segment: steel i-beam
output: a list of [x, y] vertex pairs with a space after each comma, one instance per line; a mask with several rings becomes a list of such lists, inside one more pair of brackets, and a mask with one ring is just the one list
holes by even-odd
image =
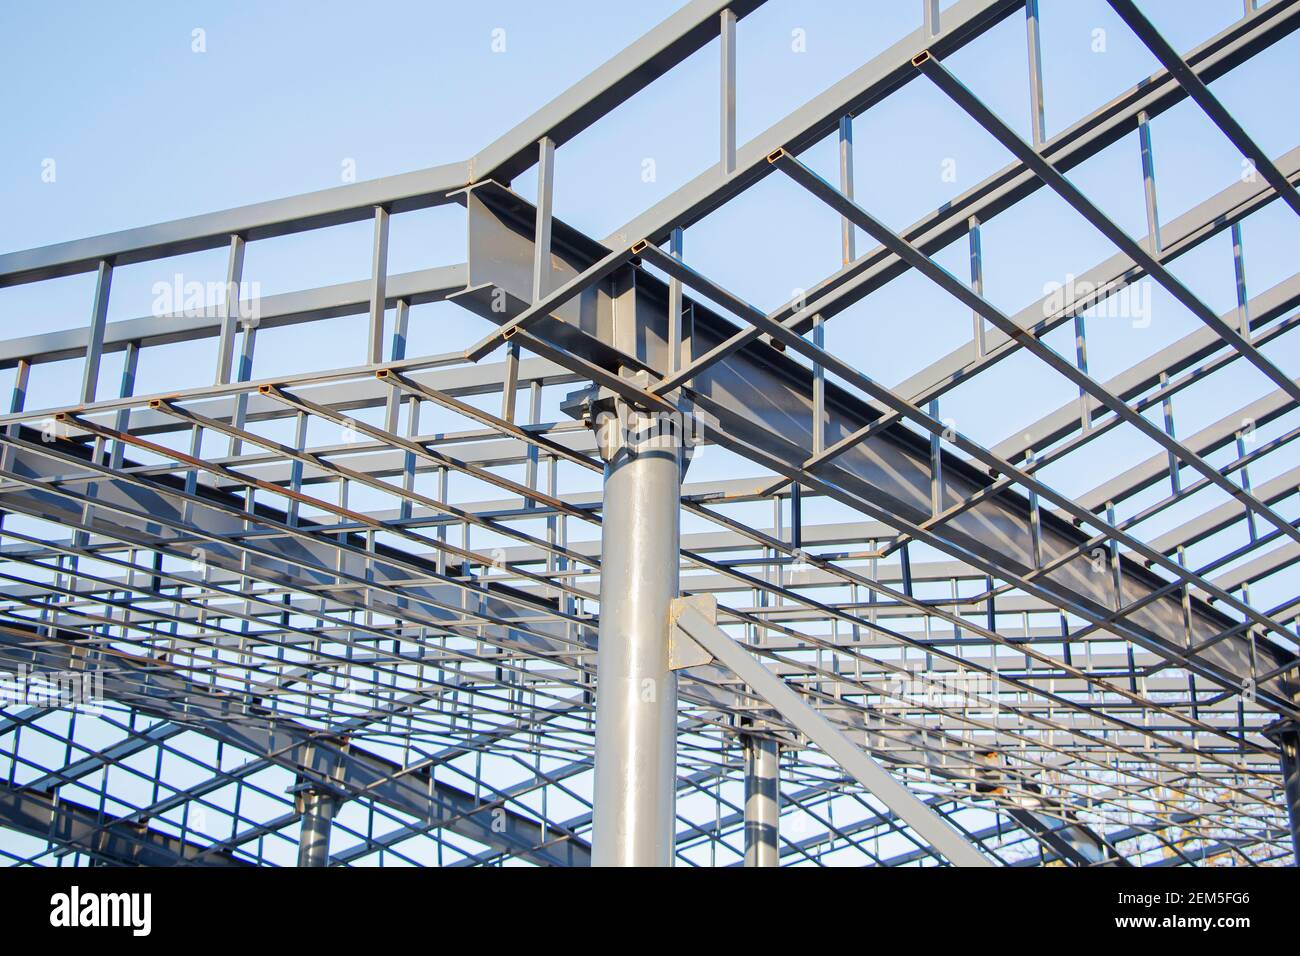
[[682, 469], [681, 434], [676, 424], [614, 398], [598, 396], [589, 413], [605, 463], [599, 637], [597, 662], [592, 863], [596, 866], [672, 866], [675, 845], [676, 679], [669, 662], [670, 604], [678, 595], [679, 505]]

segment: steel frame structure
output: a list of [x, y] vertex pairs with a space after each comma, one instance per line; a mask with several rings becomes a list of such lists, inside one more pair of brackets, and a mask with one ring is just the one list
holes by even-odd
[[[923, 1], [924, 25], [747, 143], [736, 142], [736, 28], [763, 0], [695, 0], [467, 162], [1, 256], [0, 287], [94, 272], [95, 294], [85, 326], [0, 341], [0, 367], [15, 369], [11, 407], [0, 423], [0, 670], [28, 676], [81, 674], [102, 693], [99, 710], [9, 701], [0, 714], [0, 856], [13, 863], [242, 865], [483, 864], [1250, 865], [1289, 863], [1297, 847], [1298, 596], [1271, 607], [1252, 602], [1250, 587], [1300, 561], [1296, 470], [1252, 484], [1300, 435], [1300, 386], [1273, 362], [1300, 319], [1300, 275], [1249, 296], [1239, 222], [1278, 199], [1300, 214], [1300, 149], [1268, 157], [1207, 85], [1300, 28], [1300, 0], [1246, 1], [1241, 18], [1191, 51], [1175, 52], [1129, 0], [1108, 1], [1164, 68], [1053, 137], [1046, 137], [1036, 0]], [[720, 51], [720, 161], [603, 240], [581, 234], [552, 213], [553, 175], [564, 145], [695, 52], [716, 41]], [[932, 83], [1012, 154], [1015, 161], [899, 233], [853, 199], [853, 118], [910, 83]], [[693, 268], [683, 232], [770, 175], [785, 175], [842, 218], [843, 265], [799, 298], [768, 312]], [[1115, 255], [1080, 273], [1088, 292], [1007, 315], [984, 296], [980, 226], [1046, 187], [1114, 243]], [[913, 270], [972, 310], [972, 340], [892, 389], [826, 350], [825, 325], [869, 294]], [[238, 288], [249, 243], [366, 220], [375, 228], [370, 280], [261, 298], [256, 323], [242, 321]], [[1190, 99], [1257, 170], [1174, 220], [1158, 221], [1149, 121]], [[1077, 388], [1079, 397], [1001, 444], [984, 446], [940, 419], [940, 398], [1023, 350]], [[1087, 372], [1087, 312], [1139, 281], [1156, 282], [1205, 325], [1106, 382]], [[226, 248], [229, 290], [218, 314], [107, 321], [114, 268]], [[1025, 16], [1032, 139], [1020, 139], [943, 62], [1011, 16]], [[258, 377], [257, 332], [348, 315], [368, 315], [367, 347], [326, 372]], [[1141, 135], [1150, 235], [1128, 237], [1065, 174], [1136, 129]], [[465, 207], [464, 264], [390, 275], [386, 257], [391, 218], [444, 203]], [[1172, 400], [1241, 360], [1268, 376], [1276, 391], [1192, 435], [1175, 432]], [[1161, 448], [1085, 495], [1065, 495], [1041, 476], [1127, 427]], [[1219, 316], [1174, 276], [1171, 263], [1224, 231], [1234, 238], [1238, 307]], [[486, 321], [478, 344], [447, 355], [407, 355], [411, 307], [445, 300]], [[213, 343], [214, 363], [178, 393], [135, 395], [135, 369], [149, 349], [191, 339]], [[81, 362], [79, 401], [55, 408], [28, 407], [28, 380], [42, 363]], [[699, 446], [720, 448], [764, 469], [765, 480], [691, 480], [690, 457]], [[829, 137], [839, 139], [840, 182], [818, 176], [799, 155]], [[1143, 526], [1205, 491], [1218, 492], [1196, 517], [1158, 535]], [[932, 258], [955, 242], [969, 242], [971, 279], [956, 278]], [[103, 357], [123, 353], [119, 393], [99, 390]], [[816, 500], [853, 511], [852, 521], [804, 522]], [[544, 421], [542, 396], [560, 392], [569, 417]], [[1048, 333], [1074, 325], [1076, 353], [1056, 352]], [[509, 187], [527, 173], [538, 177], [535, 204]]]

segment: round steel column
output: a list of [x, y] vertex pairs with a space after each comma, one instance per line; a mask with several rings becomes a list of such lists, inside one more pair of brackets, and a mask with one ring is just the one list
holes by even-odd
[[324, 867], [328, 865], [330, 832], [337, 801], [333, 795], [309, 788], [298, 791], [296, 797], [302, 818], [299, 842], [298, 867]]
[[779, 825], [779, 747], [775, 741], [746, 734], [743, 739], [745, 759], [745, 801], [744, 805], [745, 849], [744, 867], [779, 867], [778, 829]]
[[669, 603], [678, 596], [680, 464], [678, 429], [620, 403], [616, 414], [602, 416], [600, 445], [606, 459], [602, 532], [599, 634], [596, 681], [595, 771], [592, 864], [598, 866], [672, 866], [674, 853], [675, 785], [676, 676], [669, 668]]

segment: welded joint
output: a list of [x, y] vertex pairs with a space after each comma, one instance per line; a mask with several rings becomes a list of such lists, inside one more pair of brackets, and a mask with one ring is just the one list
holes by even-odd
[[717, 619], [717, 602], [713, 594], [698, 594], [679, 597], [671, 601], [669, 619], [669, 669], [675, 671], [712, 663], [715, 657], [676, 624], [680, 615], [686, 608], [692, 608], [710, 623], [716, 625]]
[[[593, 431], [598, 453], [607, 464], [623, 456], [634, 457], [640, 454], [670, 452], [679, 453], [683, 475], [691, 458], [694, 444], [700, 443], [696, 434], [711, 416], [698, 417], [693, 403], [683, 396], [678, 401], [676, 410], [670, 412], [660, 411], [648, 402], [643, 406], [633, 397], [607, 386], [595, 384], [568, 394], [561, 403], [561, 410]], [[649, 397], [653, 381], [649, 372], [643, 369], [633, 370], [625, 368], [619, 373], [626, 382]]]

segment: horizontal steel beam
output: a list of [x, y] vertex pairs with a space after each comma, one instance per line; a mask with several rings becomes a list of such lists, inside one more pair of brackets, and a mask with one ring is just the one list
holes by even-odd
[[[698, 372], [687, 388], [695, 409], [713, 423], [709, 436], [792, 476], [813, 454], [813, 373], [805, 366], [756, 340]], [[585, 299], [532, 326], [524, 335], [553, 349], [552, 358], [577, 370], [601, 369], [616, 383], [610, 368], [644, 368], [663, 378], [669, 369], [667, 285], [641, 268], [632, 268], [590, 290]], [[804, 476], [804, 483], [837, 497], [877, 520], [921, 524], [934, 514], [929, 440], [896, 424], [856, 444]], [[1190, 629], [1184, 626], [1182, 602], [1166, 595], [1139, 607], [1111, 630], [1230, 689], [1240, 691], [1254, 674], [1269, 674], [1296, 661], [1289, 651], [1265, 639], [1253, 642], [1241, 633], [1209, 645], [1193, 658], [1182, 655], [1237, 622], [1197, 598], [1191, 601]], [[494, 322], [503, 323], [525, 308], [532, 288], [520, 263], [532, 262], [531, 207], [519, 197], [481, 188], [469, 196], [470, 272], [475, 288], [499, 288], [509, 294], [511, 309], [494, 312], [486, 298], [457, 300]], [[1009, 488], [949, 519], [932, 536], [934, 543], [959, 558], [1016, 578], [1035, 569], [1035, 536], [1028, 499]], [[1098, 574], [1093, 556], [1079, 550], [1090, 538], [1070, 522], [1043, 511], [1037, 546], [1042, 565], [1053, 568], [1036, 581], [1055, 604], [1089, 619], [1102, 619], [1113, 613], [1115, 598], [1111, 574]], [[882, 415], [878, 410], [831, 382], [825, 383], [825, 446], [857, 434]], [[690, 303], [692, 355], [702, 355], [736, 335], [738, 327], [696, 301]], [[992, 483], [987, 474], [943, 452], [944, 510], [974, 495]], [[615, 349], [615, 289], [633, 288], [642, 332], [633, 347]], [[1168, 586], [1168, 581], [1121, 555], [1119, 561], [1125, 604]], [[558, 249], [552, 261], [562, 282], [602, 257], [599, 246], [584, 247], [579, 236]], [[1282, 672], [1259, 686], [1260, 699], [1281, 710], [1294, 708], [1300, 675]], [[556, 236], [573, 232], [556, 220]]]
[[328, 189], [84, 239], [0, 255], [0, 287], [93, 271], [101, 260], [120, 266], [228, 246], [232, 234], [251, 241], [371, 219], [376, 206], [384, 206], [391, 212], [411, 211], [449, 202], [448, 193], [472, 181], [470, 164], [462, 162]]
[[114, 865], [163, 867], [182, 865], [221, 866], [246, 866], [250, 864], [225, 852], [208, 852], [206, 847], [162, 832], [145, 824], [108, 816], [70, 800], [26, 789], [18, 789], [0, 784], [0, 828], [9, 828], [60, 847], [75, 850], [93, 859]]
[[[256, 315], [258, 329], [269, 329], [366, 312], [370, 303], [369, 280], [358, 281], [246, 300], [243, 307], [250, 316]], [[123, 350], [131, 343], [144, 347], [220, 336], [223, 317], [205, 312], [201, 314], [168, 314], [113, 321], [104, 326], [103, 353]], [[83, 326], [52, 332], [46, 332], [0, 341], [0, 368], [9, 367], [24, 359], [35, 364], [85, 355], [89, 340], [89, 330]], [[453, 265], [387, 277], [386, 306], [393, 307], [399, 299], [411, 305], [440, 300], [465, 286], [467, 271], [465, 265]]]
[[394, 214], [446, 203], [451, 193], [479, 179], [494, 178], [507, 182], [536, 162], [536, 142], [544, 136], [562, 145], [717, 36], [717, 15], [725, 8], [742, 18], [760, 6], [763, 0], [694, 0], [469, 160], [193, 217], [0, 256], [0, 287], [91, 271], [104, 259], [117, 266], [222, 247], [235, 235], [250, 241], [370, 219], [378, 206]]

